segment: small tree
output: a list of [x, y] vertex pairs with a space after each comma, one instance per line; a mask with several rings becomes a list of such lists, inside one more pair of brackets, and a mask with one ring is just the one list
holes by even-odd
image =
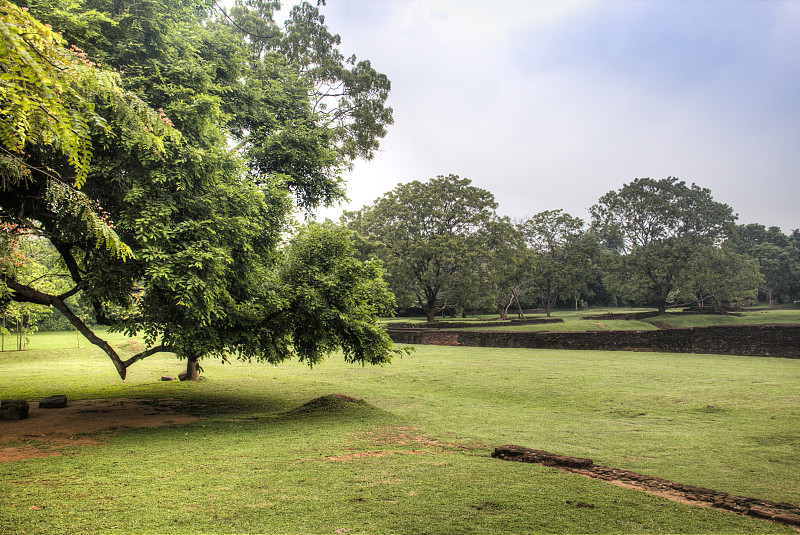
[[525, 245], [523, 233], [506, 218], [500, 218], [490, 223], [487, 234], [488, 238], [487, 254], [483, 264], [483, 282], [482, 286], [490, 297], [491, 303], [496, 309], [501, 320], [506, 320], [512, 306], [516, 306], [518, 318], [525, 318], [520, 301], [527, 279], [527, 262], [529, 255]]
[[559, 210], [540, 212], [523, 223], [522, 228], [531, 256], [528, 272], [530, 290], [541, 296], [548, 318], [558, 299], [574, 298], [587, 288], [590, 280], [596, 277], [594, 259], [595, 243], [592, 237], [585, 232], [583, 220]]

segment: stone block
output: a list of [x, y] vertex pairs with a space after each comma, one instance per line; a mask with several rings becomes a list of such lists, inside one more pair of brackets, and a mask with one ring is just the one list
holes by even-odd
[[7, 420], [16, 420], [27, 419], [29, 412], [29, 405], [27, 401], [15, 399], [8, 399], [0, 401], [0, 419]]
[[65, 408], [67, 405], [67, 395], [53, 395], [43, 399], [39, 403], [39, 408], [52, 409], [61, 408]]

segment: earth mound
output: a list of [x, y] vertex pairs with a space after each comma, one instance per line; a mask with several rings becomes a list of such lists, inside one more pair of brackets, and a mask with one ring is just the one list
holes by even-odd
[[298, 407], [287, 412], [286, 414], [296, 415], [305, 414], [335, 413], [350, 412], [355, 410], [360, 412], [378, 410], [374, 407], [364, 400], [341, 394], [331, 394], [316, 398]]

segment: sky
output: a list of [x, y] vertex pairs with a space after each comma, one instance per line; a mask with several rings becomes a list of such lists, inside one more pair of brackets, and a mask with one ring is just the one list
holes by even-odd
[[393, 83], [389, 101], [395, 120], [373, 161], [357, 161], [354, 170], [345, 174], [350, 203], [319, 211], [318, 218], [338, 219], [343, 209], [358, 210], [402, 183], [454, 173], [495, 194], [499, 214], [523, 219], [545, 210], [560, 209], [589, 221], [589, 208], [603, 195], [639, 177], [662, 178], [670, 176], [710, 189], [715, 199], [733, 207], [741, 223], [759, 223], [789, 231], [800, 225], [800, 1], [514, 0], [328, 0], [322, 11], [331, 32], [342, 35], [341, 51], [368, 60]]

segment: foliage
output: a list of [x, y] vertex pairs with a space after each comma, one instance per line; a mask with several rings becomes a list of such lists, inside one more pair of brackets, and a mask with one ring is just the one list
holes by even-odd
[[[301, 206], [312, 208], [320, 203], [327, 204], [345, 198], [338, 172], [358, 157], [371, 159], [393, 118], [391, 108], [385, 105], [391, 85], [387, 77], [374, 69], [369, 61], [357, 61], [355, 55], [345, 58], [338, 48], [341, 42], [339, 34], [331, 34], [318, 7], [306, 2], [293, 6], [288, 19], [281, 29], [275, 22], [272, 14], [278, 3], [259, 0], [237, 0], [230, 12], [230, 21], [246, 41], [249, 54], [242, 86], [234, 86], [224, 98], [227, 112], [232, 115], [231, 132], [244, 152], [254, 178], [261, 181], [272, 173], [284, 177], [288, 186], [298, 194]], [[275, 114], [276, 103], [289, 102], [301, 94], [307, 102]]]
[[[281, 325], [281, 329], [272, 328], [271, 332], [286, 330], [295, 352], [312, 366], [326, 355], [340, 348], [346, 361], [375, 364], [387, 363], [389, 354], [399, 352], [392, 349], [392, 343], [383, 326], [378, 324], [377, 317], [392, 315], [395, 303], [393, 295], [389, 292], [380, 263], [374, 260], [362, 262], [355, 257], [355, 250], [348, 231], [336, 226], [311, 224], [299, 231], [285, 251], [279, 270], [280, 279], [287, 290], [284, 318], [274, 320]], [[291, 352], [289, 347], [284, 347], [275, 357], [275, 361], [284, 360]]]
[[491, 193], [471, 185], [471, 181], [454, 175], [440, 176], [425, 182], [414, 181], [400, 185], [360, 211], [344, 214], [350, 228], [359, 234], [375, 255], [385, 263], [389, 285], [404, 305], [412, 301], [425, 311], [429, 322], [433, 322], [437, 312], [448, 310], [452, 313], [467, 304], [473, 294], [488, 241], [487, 231], [497, 206]]
[[[110, 90], [114, 83], [113, 79], [104, 78], [78, 50], [68, 48], [66, 42], [48, 26], [41, 24], [25, 10], [3, 0], [0, 4], [0, 121], [0, 144], [5, 151], [4, 167], [24, 164], [16, 154], [22, 154], [28, 144], [54, 147], [66, 156], [76, 172], [75, 182], [78, 186], [84, 182], [89, 171], [92, 151], [90, 134], [94, 131], [108, 131], [104, 121], [95, 113], [93, 104], [85, 99], [86, 95], [100, 86], [105, 90]], [[9, 171], [3, 169], [2, 176], [4, 184], [9, 180]]]
[[482, 278], [479, 285], [474, 288], [471, 304], [472, 308], [481, 308], [481, 293], [485, 292], [490, 300], [489, 307], [494, 306], [501, 320], [507, 319], [510, 308], [516, 304], [518, 317], [524, 317], [520, 300], [528, 281], [528, 269], [529, 251], [526, 249], [522, 232], [506, 218], [496, 218], [487, 225], [487, 241], [483, 259], [479, 267]]
[[766, 228], [759, 224], [738, 225], [730, 240], [730, 244], [733, 250], [746, 255], [758, 261], [760, 271], [763, 276], [760, 287], [765, 293], [769, 304], [773, 304], [773, 298], [781, 296], [791, 302], [796, 295], [800, 295], [800, 237], [796, 231], [787, 236], [777, 227]]
[[[128, 366], [157, 352], [170, 351], [187, 360], [187, 373], [194, 378], [202, 356], [278, 362], [294, 354], [312, 365], [336, 347], [343, 347], [350, 362], [388, 362], [391, 351], [387, 336], [369, 317], [392, 299], [380, 282], [378, 265], [355, 263], [346, 246], [346, 235], [329, 232], [325, 260], [343, 285], [338, 296], [331, 295], [330, 279], [306, 273], [287, 259], [304, 248], [322, 249], [312, 237], [325, 234], [321, 229], [305, 229], [296, 243], [281, 247], [291, 229], [294, 203], [308, 210], [344, 197], [339, 174], [355, 156], [369, 157], [391, 121], [391, 109], [384, 106], [390, 86], [386, 77], [362, 64], [342, 64], [324, 80], [356, 76], [361, 82], [348, 82], [348, 110], [335, 121], [318, 109], [317, 86], [323, 75], [310, 73], [312, 64], [341, 63], [335, 40], [320, 49], [314, 47], [329, 34], [315, 8], [304, 5], [284, 30], [271, 21], [275, 2], [240, 2], [229, 18], [201, 0], [145, 0], [140, 2], [31, 0], [31, 12], [62, 32], [67, 42], [80, 44], [91, 59], [118, 68], [112, 93], [81, 83], [91, 105], [84, 117], [105, 127], [92, 138], [93, 159], [81, 191], [51, 179], [64, 174], [66, 166], [48, 146], [26, 145], [31, 179], [14, 182], [11, 194], [1, 197], [4, 220], [48, 240], [60, 255], [72, 285], [53, 294], [6, 273], [5, 282], [15, 300], [57, 307], [82, 334], [106, 352], [124, 379]], [[98, 322], [124, 332], [144, 335], [146, 349], [125, 359], [75, 314], [67, 299], [80, 292], [89, 303]], [[267, 42], [240, 25], [259, 20], [270, 32]], [[307, 265], [321, 271], [319, 259]], [[105, 75], [107, 68], [91, 67]]]
[[717, 248], [713, 247], [691, 257], [689, 269], [682, 273], [683, 278], [677, 284], [679, 297], [692, 300], [702, 307], [705, 301], [711, 300], [720, 306], [726, 303], [741, 303], [756, 299], [757, 289], [764, 279], [759, 270], [758, 262], [748, 256], [736, 253], [728, 245]]
[[[69, 289], [69, 276], [60, 260], [60, 256], [46, 239], [29, 234], [12, 232], [10, 227], [6, 226], [6, 232], [2, 233], [0, 249], [4, 252], [0, 258], [0, 264], [3, 272], [22, 284], [50, 294], [59, 294]], [[41, 328], [42, 322], [53, 316], [55, 311], [40, 304], [10, 301], [5, 303], [2, 310], [4, 335], [16, 330], [20, 340]], [[71, 296], [70, 300], [77, 311], [81, 307], [75, 303], [76, 296]], [[10, 294], [5, 300], [10, 300]], [[19, 343], [19, 350], [23, 344]]]
[[[93, 153], [92, 134], [107, 138], [112, 135], [108, 121], [96, 108], [103, 106], [113, 110], [117, 120], [127, 123], [126, 135], [134, 142], [158, 152], [163, 150], [163, 137], [178, 135], [135, 96], [122, 90], [117, 73], [101, 68], [73, 45], [68, 49], [66, 41], [49, 26], [36, 21], [27, 11], [4, 0], [0, 4], [0, 72], [0, 179], [4, 192], [1, 219], [12, 226], [36, 234], [40, 233], [39, 219], [31, 216], [37, 209], [34, 205], [50, 204], [49, 209], [78, 226], [97, 247], [104, 246], [120, 258], [130, 257], [131, 251], [120, 239], [98, 205], [78, 190], [86, 181], [91, 168]], [[25, 211], [19, 205], [35, 207]], [[69, 181], [63, 179], [73, 173]]]
[[673, 301], [681, 279], [692, 277], [686, 273], [691, 269], [693, 256], [702, 254], [719, 244], [729, 231], [735, 218], [732, 209], [727, 205], [713, 200], [710, 190], [669, 177], [665, 179], [638, 178], [618, 190], [607, 193], [591, 208], [592, 226], [603, 239], [608, 247], [619, 255], [617, 268], [607, 279], [607, 283], [624, 295], [642, 303], [655, 303], [662, 313], [668, 302]]
[[529, 282], [529, 291], [539, 294], [545, 305], [546, 315], [549, 316], [558, 299], [574, 298], [576, 302], [581, 294], [587, 292], [590, 281], [598, 277], [597, 259], [599, 251], [595, 237], [584, 230], [584, 223], [582, 219], [574, 217], [560, 210], [542, 212], [533, 216], [522, 224], [522, 231], [531, 254]]

